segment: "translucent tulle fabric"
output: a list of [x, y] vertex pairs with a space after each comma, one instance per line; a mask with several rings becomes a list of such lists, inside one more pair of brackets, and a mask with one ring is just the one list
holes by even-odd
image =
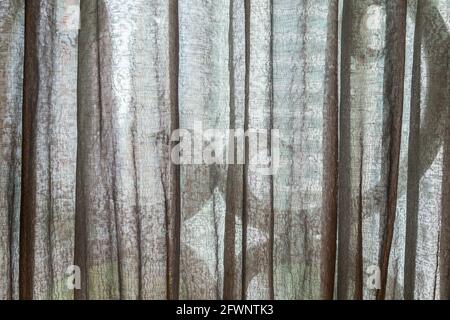
[[[0, 299], [273, 299], [449, 299], [450, 293], [450, 2], [446, 0], [176, 0], [134, 1], [104, 0], [1, 0], [0, 9]], [[172, 131], [200, 126], [206, 129], [279, 129], [280, 167], [274, 175], [261, 175], [252, 164], [174, 164], [170, 159]], [[80, 266], [82, 288], [69, 291], [67, 268], [72, 265]], [[380, 283], [372, 283], [373, 275], [380, 275]]]

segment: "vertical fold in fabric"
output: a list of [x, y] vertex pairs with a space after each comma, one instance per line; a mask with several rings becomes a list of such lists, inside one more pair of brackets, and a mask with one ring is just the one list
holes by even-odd
[[342, 23], [341, 60], [341, 70], [340, 74], [341, 80], [339, 128], [339, 179], [338, 184], [339, 188], [338, 211], [339, 222], [338, 229], [338, 236], [339, 240], [338, 244], [337, 287], [337, 299], [349, 299], [349, 294], [350, 274], [352, 274], [351, 266], [356, 264], [353, 255], [350, 251], [353, 246], [350, 242], [354, 242], [354, 235], [352, 238], [352, 229], [351, 192], [350, 169], [351, 163], [351, 134], [350, 129], [351, 97], [350, 93], [351, 87], [351, 58], [353, 41], [352, 30], [352, 7], [353, 1], [343, 1]]
[[[343, 1], [341, 55], [340, 122], [339, 157], [338, 226], [337, 299], [372, 299], [375, 291], [365, 284], [365, 271], [378, 267], [380, 241], [385, 228], [380, 225], [383, 212], [387, 202], [387, 197], [392, 197], [387, 193], [385, 167], [390, 161], [385, 154], [386, 144], [389, 149], [390, 135], [383, 132], [383, 128], [391, 124], [386, 121], [383, 109], [390, 111], [391, 106], [384, 106], [384, 80], [386, 73], [386, 57], [391, 49], [386, 41], [388, 37], [386, 13], [388, 9], [388, 2], [367, 0], [357, 1]], [[397, 31], [388, 31], [399, 36]]]
[[[180, 274], [181, 243], [181, 205], [180, 182], [180, 166], [173, 163], [167, 149], [161, 161], [165, 161], [166, 172], [164, 178], [165, 199], [166, 207], [166, 229], [167, 261], [166, 265], [167, 271], [167, 295], [168, 299], [179, 299]], [[169, 132], [166, 131], [166, 137], [180, 128], [179, 103], [179, 30], [179, 5], [178, 0], [173, 0], [169, 2], [169, 28], [168, 33], [169, 41], [169, 59], [168, 63], [169, 73], [169, 86], [168, 90], [169, 96], [169, 113], [170, 121]], [[169, 150], [173, 150], [174, 146], [176, 142], [171, 141]]]
[[[412, 168], [416, 172], [408, 178], [408, 204], [410, 204], [408, 218], [414, 219], [417, 214], [417, 230], [408, 230], [406, 236], [412, 239], [417, 238], [413, 243], [415, 247], [407, 248], [409, 255], [405, 261], [405, 265], [414, 256], [415, 261], [414, 270], [414, 275], [410, 275], [407, 280], [409, 298], [420, 299], [434, 299], [439, 297], [440, 281], [445, 280], [439, 277], [439, 270], [442, 265], [440, 258], [442, 239], [446, 235], [439, 232], [443, 226], [436, 222], [442, 220], [442, 202], [446, 186], [442, 184], [445, 173], [445, 149], [446, 127], [448, 120], [445, 109], [448, 105], [447, 96], [448, 71], [449, 23], [448, 8], [441, 2], [419, 1], [417, 12], [420, 46], [420, 52], [415, 52], [420, 60], [420, 70], [417, 71], [421, 81], [413, 89], [413, 95], [420, 97], [420, 110], [410, 114], [415, 126], [414, 141], [410, 141], [410, 152]], [[414, 276], [414, 288], [410, 283]]]
[[[227, 167], [226, 204], [224, 239], [224, 269], [223, 292], [223, 299], [242, 299], [242, 234], [241, 230], [242, 226], [242, 214], [243, 202], [242, 198], [243, 188], [243, 165], [235, 163], [237, 154], [243, 150], [235, 144], [235, 136], [230, 133], [229, 140], [228, 160], [230, 161]], [[229, 54], [228, 59], [229, 81], [229, 128], [234, 130], [243, 129], [244, 101], [244, 91], [245, 65], [240, 62], [244, 60], [245, 53], [244, 48], [245, 44], [243, 40], [245, 36], [244, 2], [240, 1], [229, 0], [229, 15], [228, 38]]]
[[21, 299], [69, 299], [73, 297], [72, 291], [66, 287], [66, 271], [73, 263], [73, 239], [75, 204], [75, 180], [77, 128], [76, 123], [76, 69], [78, 20], [67, 19], [73, 9], [76, 15], [78, 5], [77, 1], [53, 1], [27, 1], [25, 7], [25, 49], [23, 117], [23, 155], [22, 178], [20, 260], [20, 279]]
[[449, 47], [449, 33], [448, 29], [449, 21], [448, 10], [442, 2], [418, 1], [417, 6], [415, 24], [415, 38], [413, 76], [411, 96], [411, 108], [408, 156], [407, 196], [404, 270], [405, 274], [404, 287], [404, 299], [435, 299], [439, 297], [439, 290], [445, 278], [439, 277], [439, 270], [443, 265], [441, 260], [446, 234], [441, 232], [445, 224], [443, 200], [445, 199], [445, 168], [445, 148], [446, 126], [448, 119], [445, 109], [448, 104], [447, 92], [448, 70], [448, 50], [444, 49]]
[[0, 300], [19, 299], [19, 230], [20, 208], [21, 172], [22, 108], [23, 55], [24, 45], [24, 0], [8, 0], [1, 2], [0, 7], [0, 169], [0, 280], [2, 284], [0, 288]]
[[335, 274], [337, 233], [337, 190], [338, 168], [338, 104], [339, 100], [338, 93], [338, 53], [339, 49], [338, 34], [338, 24], [339, 0], [330, 0], [328, 3], [327, 40], [325, 73], [324, 88], [324, 102], [323, 115], [324, 119], [323, 138], [323, 166], [322, 207], [322, 228], [321, 232], [322, 236], [321, 251], [321, 297], [324, 299], [333, 299]]
[[[241, 245], [242, 257], [241, 284], [241, 295], [242, 299], [246, 299], [247, 291], [247, 277], [248, 279], [246, 263], [247, 265], [247, 253], [248, 211], [247, 206], [248, 192], [248, 169], [249, 155], [248, 150], [249, 146], [248, 139], [245, 139], [244, 146], [244, 160], [243, 175], [242, 220], [242, 226], [241, 230], [242, 234], [242, 247]], [[249, 109], [250, 97], [249, 93], [250, 89], [250, 49], [251, 41], [250, 37], [251, 21], [251, 0], [244, 0], [244, 39], [245, 44], [244, 48], [245, 54], [244, 99], [244, 132], [247, 132], [249, 128]]]
[[180, 299], [221, 299], [224, 289], [224, 239], [226, 212], [227, 167], [225, 162], [228, 138], [224, 131], [230, 127], [230, 96], [229, 83], [230, 79], [229, 64], [229, 27], [230, 21], [228, 0], [203, 1], [190, 0], [179, 2], [180, 41], [179, 82], [180, 131], [182, 138], [180, 145], [184, 154], [180, 168], [181, 194], [181, 225]]
[[421, 105], [421, 72], [422, 68], [421, 61], [421, 48], [422, 44], [423, 20], [422, 7], [423, 1], [417, 1], [417, 5], [415, 21], [414, 42], [413, 61], [413, 65], [411, 85], [411, 96], [408, 150], [407, 196], [406, 213], [405, 246], [404, 281], [404, 298], [409, 300], [414, 299], [415, 282], [416, 272], [416, 259], [418, 220], [419, 186], [420, 178], [420, 157], [416, 156], [420, 153], [420, 139]]
[[269, 151], [257, 148], [256, 143], [262, 143], [270, 148], [270, 135], [272, 123], [273, 101], [273, 91], [272, 74], [273, 70], [272, 51], [272, 0], [253, 0], [246, 2], [246, 62], [246, 95], [247, 93], [245, 128], [249, 134], [252, 130], [265, 130], [266, 134], [258, 136], [258, 141], [254, 138], [247, 138], [246, 145], [246, 160], [244, 174], [244, 185], [245, 191], [244, 195], [243, 252], [243, 299], [270, 299], [273, 295], [273, 179], [271, 174], [265, 174], [254, 160], [261, 159], [265, 155], [257, 153]]
[[386, 290], [390, 254], [394, 230], [394, 224], [396, 215], [397, 193], [401, 139], [404, 85], [405, 63], [406, 21], [407, 5], [405, 1], [386, 1], [386, 46], [384, 73], [384, 128], [383, 132], [384, 158], [384, 169], [386, 185], [386, 204], [381, 216], [380, 228], [382, 229], [382, 241], [380, 255], [381, 283], [381, 287], [377, 293], [377, 299], [384, 299]]
[[178, 297], [179, 223], [179, 187], [178, 168], [170, 162], [171, 132], [178, 127], [177, 85], [178, 77], [178, 22], [176, 1], [136, 1], [127, 3], [112, 1], [82, 1], [79, 55], [78, 123], [79, 127], [77, 175], [77, 209], [75, 259], [82, 271], [82, 289], [76, 291], [76, 299], [161, 299]]
[[273, 2], [272, 36], [273, 46], [273, 129], [278, 130], [279, 138], [272, 141], [274, 149], [279, 151], [279, 166], [273, 173], [274, 241], [273, 257], [274, 261], [274, 299], [318, 299], [322, 296], [321, 292], [322, 242], [328, 235], [323, 234], [322, 228], [327, 226], [322, 224], [324, 197], [330, 191], [323, 188], [331, 179], [324, 182], [324, 161], [333, 162], [324, 151], [328, 141], [324, 141], [324, 131], [329, 124], [325, 110], [331, 95], [326, 96], [337, 82], [328, 77], [327, 73], [337, 75], [337, 70], [329, 69], [327, 64], [328, 46], [338, 50], [338, 42], [327, 44], [327, 34], [337, 33], [337, 26], [328, 24], [329, 14], [337, 16], [337, 7], [331, 6], [329, 1], [277, 1]]

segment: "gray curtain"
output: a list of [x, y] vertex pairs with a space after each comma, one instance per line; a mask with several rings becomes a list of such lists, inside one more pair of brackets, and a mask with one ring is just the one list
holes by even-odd
[[[0, 299], [450, 299], [450, 8], [448, 0], [152, 0], [1, 0], [0, 13]], [[249, 141], [244, 147], [245, 164], [216, 163], [212, 164], [175, 163], [170, 156], [177, 143], [170, 139], [176, 129], [193, 131], [199, 126], [205, 129], [278, 129], [279, 141], [267, 136], [269, 146], [278, 145], [281, 166], [273, 175], [262, 175], [250, 161]], [[68, 266], [79, 266], [82, 288], [68, 289]], [[216, 144], [230, 146], [229, 136]], [[379, 283], [371, 283], [373, 274], [379, 276]], [[234, 146], [232, 154], [243, 151]]]

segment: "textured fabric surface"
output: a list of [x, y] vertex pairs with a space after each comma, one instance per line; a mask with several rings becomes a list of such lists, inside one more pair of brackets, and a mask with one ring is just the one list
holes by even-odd
[[[0, 0], [0, 299], [446, 299], [450, 299], [450, 1], [444, 0], [138, 0]], [[268, 154], [255, 153], [250, 139], [235, 145], [228, 135], [196, 137], [199, 129], [278, 130], [279, 136], [267, 135], [261, 140], [268, 145]], [[171, 152], [180, 145], [172, 139], [175, 132], [194, 135], [191, 161], [175, 163]], [[261, 174], [260, 167], [250, 160], [269, 156], [272, 166], [277, 150], [280, 168], [271, 174]], [[218, 160], [211, 164], [195, 161], [197, 153], [212, 145]], [[72, 289], [67, 286], [70, 266], [79, 266], [81, 287]], [[243, 163], [225, 161], [242, 156]]]

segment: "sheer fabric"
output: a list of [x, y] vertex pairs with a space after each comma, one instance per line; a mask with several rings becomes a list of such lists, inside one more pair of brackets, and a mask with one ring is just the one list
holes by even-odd
[[[445, 0], [210, 0], [157, 1], [81, 0], [1, 0], [0, 13], [0, 299], [434, 299], [450, 299], [450, 3]], [[170, 155], [176, 144], [170, 137], [176, 129], [198, 129], [278, 129], [279, 141], [267, 138], [269, 145], [279, 144], [280, 166], [274, 175], [262, 175], [250, 161], [248, 142], [244, 146], [245, 164], [175, 164]], [[80, 267], [81, 289], [70, 290], [67, 286], [67, 268], [72, 265]], [[238, 154], [240, 150], [225, 137], [217, 143]], [[380, 281], [374, 288], [371, 278], [379, 270]], [[210, 136], [204, 144], [214, 143]]]

